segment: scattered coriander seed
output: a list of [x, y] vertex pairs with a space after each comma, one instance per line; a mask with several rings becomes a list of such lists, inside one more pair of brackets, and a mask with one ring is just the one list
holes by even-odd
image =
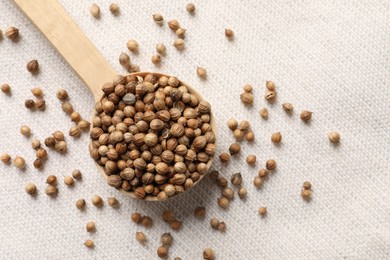
[[261, 216], [265, 216], [267, 212], [267, 208], [265, 207], [260, 207], [258, 211]]
[[79, 112], [75, 111], [73, 111], [70, 116], [70, 117], [72, 121], [77, 123], [81, 120], [81, 116]]
[[5, 153], [1, 155], [1, 161], [6, 164], [8, 164], [10, 162], [11, 158], [9, 154]]
[[290, 103], [283, 103], [282, 106], [285, 112], [291, 114], [293, 111], [293, 105]]
[[209, 175], [209, 178], [213, 181], [217, 181], [217, 180], [219, 177], [219, 172], [217, 171], [211, 171]]
[[46, 159], [47, 157], [47, 152], [44, 148], [40, 148], [36, 150], [36, 157], [39, 159]]
[[330, 132], [328, 135], [329, 141], [335, 144], [336, 144], [340, 142], [340, 134], [337, 132]]
[[36, 193], [37, 189], [35, 184], [32, 183], [28, 183], [25, 187], [26, 192], [31, 195], [37, 194]]
[[145, 246], [147, 241], [146, 235], [142, 232], [136, 232], [136, 233], [135, 237], [138, 242]]
[[90, 8], [90, 13], [93, 17], [98, 18], [100, 15], [100, 8], [97, 4], [93, 4]]
[[97, 207], [102, 207], [103, 205], [103, 199], [98, 195], [94, 195], [92, 198], [92, 204]]
[[231, 183], [236, 186], [237, 186], [241, 185], [242, 181], [242, 177], [241, 173], [236, 173], [232, 175], [231, 178]]
[[154, 14], [153, 13], [153, 17], [152, 15], [154, 21], [157, 25], [162, 26], [163, 24], [163, 20], [164, 20], [162, 15], [158, 13]]
[[77, 169], [72, 172], [72, 177], [79, 180], [80, 179], [82, 178], [82, 175], [80, 170]]
[[56, 131], [52, 134], [52, 135], [56, 142], [57, 141], [63, 141], [65, 140], [65, 136], [64, 136], [63, 132], [62, 132], [58, 130]]
[[261, 108], [259, 112], [260, 117], [264, 118], [262, 119], [267, 119], [268, 117], [268, 110], [265, 108]]
[[59, 89], [56, 93], [56, 97], [61, 100], [66, 100], [68, 98], [68, 94], [66, 90], [62, 89]]
[[139, 46], [137, 41], [133, 40], [129, 40], [127, 43], [127, 49], [128, 47], [129, 51], [134, 52], [138, 52], [138, 48]]
[[244, 133], [240, 128], [239, 130], [238, 128], [234, 130], [233, 133], [234, 138], [238, 141], [242, 141], [242, 140], [244, 137]]
[[161, 236], [160, 241], [163, 246], [167, 246], [167, 247], [171, 246], [173, 239], [172, 235], [169, 233], [163, 233]]
[[36, 103], [36, 108], [41, 111], [44, 111], [46, 107], [46, 103], [45, 100], [38, 100]]
[[156, 46], [156, 50], [159, 54], [163, 54], [162, 55], [166, 53], [166, 46], [162, 43], [158, 43]]
[[234, 143], [230, 145], [229, 148], [230, 155], [235, 155], [239, 153], [241, 149], [241, 147], [239, 143]]
[[42, 97], [43, 93], [42, 89], [38, 87], [37, 87], [35, 88], [34, 88], [31, 90], [32, 94], [36, 97]]
[[85, 208], [86, 204], [85, 200], [83, 199], [78, 199], [76, 202], [76, 208], [80, 210], [83, 210]]
[[247, 164], [252, 165], [254, 165], [256, 162], [256, 156], [254, 155], [248, 155], [246, 158], [246, 160]]
[[253, 94], [248, 92], [245, 92], [240, 95], [240, 97], [241, 101], [246, 105], [252, 105], [254, 101], [254, 96]]
[[194, 4], [193, 3], [189, 3], [186, 5], [186, 9], [188, 13], [192, 14], [195, 12], [195, 8], [196, 9]]
[[179, 38], [180, 39], [177, 39], [175, 40], [173, 45], [176, 49], [181, 50], [183, 50], [185, 46], [185, 42], [184, 40]]
[[57, 177], [54, 175], [49, 175], [46, 180], [46, 183], [50, 185], [56, 185], [57, 183]]
[[270, 91], [275, 91], [276, 87], [275, 83], [272, 81], [266, 81], [266, 88]]
[[260, 177], [264, 177], [268, 175], [269, 174], [269, 170], [265, 169], [260, 169], [258, 173], [259, 178]]
[[25, 168], [26, 162], [25, 164], [25, 159], [19, 156], [16, 156], [13, 162], [14, 166], [19, 169], [21, 169]]
[[245, 199], [247, 196], [247, 189], [243, 187], [241, 187], [238, 191], [238, 195], [240, 199]]
[[230, 155], [227, 153], [221, 153], [219, 156], [221, 162], [225, 163], [229, 161], [230, 159]]
[[156, 54], [152, 56], [151, 60], [153, 64], [157, 65], [161, 63], [161, 56], [158, 54]]
[[202, 67], [197, 67], [197, 74], [199, 78], [204, 79], [207, 77], [207, 71]]
[[274, 170], [276, 168], [277, 164], [275, 160], [271, 159], [267, 160], [266, 164], [266, 168], [269, 170]]
[[302, 189], [301, 194], [302, 198], [306, 200], [310, 200], [312, 195], [312, 191], [309, 189]]
[[88, 239], [88, 241], [87, 239], [84, 243], [85, 246], [89, 248], [93, 248], [94, 246], [94, 244], [93, 240]]
[[218, 198], [217, 201], [218, 205], [222, 208], [224, 209], [228, 208], [230, 203], [229, 204], [229, 200], [225, 197], [220, 197], [222, 198]]
[[253, 181], [253, 185], [257, 188], [260, 188], [262, 184], [262, 179], [258, 176], [256, 176]]
[[237, 120], [236, 120], [232, 118], [228, 120], [227, 123], [229, 129], [233, 131], [238, 127], [238, 123]]
[[145, 227], [148, 228], [152, 227], [153, 223], [153, 219], [152, 218], [148, 216], [144, 216], [141, 221], [140, 224]]
[[143, 217], [142, 216], [139, 212], [135, 212], [133, 213], [132, 213], [131, 217], [132, 221], [138, 224], [141, 222]]
[[247, 92], [251, 93], [253, 89], [252, 85], [250, 85], [248, 84], [244, 86], [243, 89], [246, 93]]
[[238, 128], [239, 129], [243, 131], [245, 131], [249, 130], [250, 126], [250, 125], [249, 121], [245, 120], [243, 120], [239, 123]]
[[86, 231], [89, 232], [94, 232], [96, 231], [96, 227], [94, 222], [93, 221], [89, 221], [88, 223], [87, 221], [86, 227]]
[[6, 94], [10, 94], [11, 89], [9, 85], [10, 84], [5, 84], [7, 83], [1, 85], [1, 91]]
[[133, 64], [132, 64], [127, 68], [128, 72], [132, 73], [139, 72], [140, 72], [140, 68], [139, 65]]
[[223, 196], [230, 200], [232, 200], [234, 197], [234, 193], [233, 189], [229, 187], [224, 187], [226, 188], [223, 188], [221, 192]]
[[41, 149], [41, 143], [38, 139], [34, 138], [31, 143], [32, 148], [35, 150], [39, 149], [40, 147]]
[[168, 255], [168, 248], [164, 246], [160, 246], [159, 248], [158, 246], [157, 253], [158, 257], [162, 258], [166, 258]]
[[58, 190], [56, 186], [52, 185], [48, 185], [45, 190], [45, 193], [49, 196], [55, 196], [58, 192]]
[[217, 229], [221, 232], [225, 232], [226, 230], [226, 223], [222, 221], [218, 224], [218, 225]]
[[25, 107], [29, 109], [34, 109], [35, 107], [35, 102], [31, 99], [27, 99], [25, 102]]
[[311, 189], [312, 185], [309, 181], [304, 181], [303, 185], [303, 189], [307, 190]]
[[31, 131], [30, 127], [29, 127], [25, 125], [24, 125], [20, 127], [20, 133], [23, 135], [27, 137], [31, 135]]
[[250, 131], [247, 132], [245, 136], [247, 141], [250, 142], [254, 141], [255, 137], [254, 132], [250, 130]]
[[114, 208], [117, 207], [118, 207], [119, 203], [119, 201], [114, 197], [109, 197], [107, 201], [109, 206]]
[[210, 220], [210, 224], [213, 229], [217, 229], [219, 224], [219, 220], [216, 218], [211, 218]]
[[64, 112], [69, 115], [74, 111], [73, 108], [73, 107], [68, 101], [64, 101], [66, 102], [62, 103], [61, 107]]
[[265, 95], [265, 99], [270, 103], [274, 103], [276, 99], [277, 94], [275, 93], [277, 92], [271, 91], [267, 91]]
[[74, 180], [72, 176], [65, 176], [64, 179], [64, 183], [68, 186], [73, 186], [74, 184]]
[[55, 143], [54, 149], [58, 152], [65, 153], [67, 150], [67, 145], [65, 141], [59, 141]]
[[69, 130], [69, 136], [75, 137], [79, 137], [81, 133], [80, 129], [76, 126], [72, 126]]
[[86, 120], [80, 120], [77, 125], [79, 129], [83, 130], [84, 131], [89, 130], [90, 126], [90, 122], [89, 122]]
[[12, 40], [16, 40], [19, 36], [19, 29], [15, 27], [9, 27], [5, 32], [5, 36], [10, 39]]
[[184, 39], [185, 37], [186, 29], [182, 28], [178, 28], [175, 32], [176, 35], [180, 38]]
[[206, 260], [214, 260], [215, 258], [215, 254], [213, 250], [213, 249], [210, 248], [206, 248], [203, 252], [203, 258]]
[[174, 230], [178, 230], [181, 229], [182, 225], [182, 222], [178, 220], [174, 220], [169, 222], [170, 227]]
[[194, 211], [194, 214], [195, 218], [200, 219], [204, 219], [206, 212], [205, 207], [196, 207]]
[[120, 11], [120, 9], [119, 5], [115, 3], [111, 3], [109, 7], [110, 12], [115, 15], [118, 15]]
[[225, 36], [229, 39], [233, 39], [234, 37], [234, 32], [230, 29], [225, 29]]
[[311, 119], [312, 115], [312, 112], [310, 111], [305, 110], [303, 111], [302, 111], [300, 115], [300, 119], [305, 122], [307, 122]]
[[39, 169], [41, 169], [43, 166], [43, 160], [38, 158], [36, 158], [33, 163], [34, 168]]
[[27, 70], [31, 73], [37, 73], [39, 69], [39, 64], [37, 60], [32, 60], [28, 62], [26, 66]]
[[54, 147], [54, 146], [56, 142], [55, 138], [51, 137], [47, 137], [49, 138], [46, 138], [44, 142], [46, 146], [50, 148], [50, 147]]
[[122, 52], [119, 57], [119, 63], [123, 66], [125, 67], [129, 66], [131, 62], [130, 59], [129, 55], [123, 52]]
[[282, 136], [280, 132], [276, 132], [274, 133], [273, 133], [271, 137], [271, 141], [276, 144], [280, 143], [282, 139]]
[[171, 30], [175, 31], [180, 28], [179, 22], [176, 20], [172, 20], [168, 22], [168, 25]]

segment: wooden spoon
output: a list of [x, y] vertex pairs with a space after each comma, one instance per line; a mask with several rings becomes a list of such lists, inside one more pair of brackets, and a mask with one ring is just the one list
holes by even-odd
[[[92, 93], [96, 101], [101, 100], [103, 93], [101, 89], [104, 83], [112, 81], [117, 74], [111, 66], [102, 56], [97, 49], [81, 30], [77, 24], [70, 18], [60, 3], [56, 0], [13, 0], [18, 7], [24, 12], [52, 44], [85, 83]], [[195, 89], [181, 81], [181, 84], [187, 86], [188, 90], [201, 101], [205, 99]], [[216, 127], [213, 115], [210, 112], [210, 124], [215, 134]], [[102, 167], [96, 163], [97, 167], [104, 177], [108, 178]], [[157, 201], [157, 197], [153, 196], [147, 196], [144, 200], [153, 201]], [[135, 197], [134, 193], [125, 191], [121, 189], [122, 193]], [[146, 76], [149, 72], [134, 73], [134, 75]], [[208, 170], [212, 163], [213, 157], [211, 157], [207, 165]], [[165, 75], [160, 73], [152, 73], [159, 77]], [[194, 187], [204, 176], [203, 174], [198, 181], [194, 183]]]

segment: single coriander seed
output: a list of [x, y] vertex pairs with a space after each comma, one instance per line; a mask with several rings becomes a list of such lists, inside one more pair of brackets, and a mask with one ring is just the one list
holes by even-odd
[[114, 15], [118, 15], [120, 11], [120, 8], [118, 4], [114, 3], [110, 4], [109, 8], [110, 12]]
[[233, 133], [234, 138], [238, 141], [242, 141], [244, 137], [244, 131], [241, 131], [243, 130], [237, 128], [237, 129], [234, 130]]
[[83, 131], [85, 131], [89, 130], [91, 123], [86, 120], [81, 120], [77, 123], [77, 127]]
[[229, 187], [224, 187], [226, 188], [223, 188], [221, 192], [223, 196], [230, 200], [232, 200], [234, 197], [234, 191], [233, 189]]
[[226, 187], [228, 183], [227, 179], [221, 176], [217, 179], [217, 184], [221, 187]]
[[222, 198], [218, 198], [217, 201], [218, 205], [222, 208], [224, 209], [228, 208], [230, 203], [228, 199], [225, 197], [220, 197]]
[[234, 143], [230, 145], [229, 148], [230, 155], [235, 155], [239, 153], [241, 149], [241, 147], [239, 143]]
[[114, 208], [117, 207], [118, 207], [119, 203], [119, 201], [114, 197], [109, 197], [107, 201], [109, 206]]
[[245, 136], [247, 141], [250, 142], [254, 141], [255, 137], [254, 132], [250, 130], [250, 131], [247, 132]]
[[237, 120], [236, 120], [232, 118], [228, 120], [227, 123], [228, 126], [230, 130], [234, 131], [238, 126], [238, 124]]
[[304, 181], [303, 185], [303, 189], [307, 190], [311, 189], [312, 185], [309, 181]]
[[32, 183], [28, 183], [25, 187], [26, 192], [31, 195], [35, 195], [37, 190], [36, 185]]
[[254, 101], [254, 95], [252, 93], [248, 92], [245, 92], [240, 95], [240, 97], [241, 101], [246, 105], [252, 105]]
[[157, 25], [162, 26], [163, 24], [163, 20], [164, 20], [162, 15], [158, 13], [152, 15], [154, 21]]
[[245, 120], [243, 120], [239, 123], [238, 128], [239, 129], [243, 131], [246, 131], [250, 129], [250, 125], [249, 121]]
[[240, 199], [245, 199], [247, 196], [247, 189], [243, 187], [241, 187], [238, 191], [238, 195]]
[[156, 54], [152, 56], [151, 60], [153, 64], [157, 65], [161, 63], [161, 56], [158, 54]]
[[80, 179], [82, 178], [82, 174], [80, 170], [77, 169], [72, 172], [72, 177], [79, 180]]
[[42, 89], [38, 87], [37, 87], [35, 88], [34, 88], [31, 90], [32, 94], [36, 97], [42, 97], [43, 93]]
[[270, 91], [275, 91], [276, 87], [276, 84], [272, 81], [266, 81], [266, 88]]
[[84, 209], [86, 205], [86, 201], [83, 199], [78, 199], [76, 202], [76, 208], [80, 210], [83, 210]]
[[41, 142], [37, 139], [34, 138], [31, 143], [32, 148], [35, 150], [39, 149], [40, 147], [41, 149]]
[[197, 67], [197, 74], [199, 78], [205, 79], [207, 76], [207, 71], [202, 67]]
[[129, 55], [123, 52], [122, 52], [119, 57], [119, 63], [123, 66], [125, 67], [129, 66], [131, 62], [130, 59]]
[[1, 161], [6, 164], [8, 164], [10, 162], [11, 158], [9, 154], [5, 153], [1, 155]]
[[194, 214], [195, 218], [200, 219], [204, 219], [206, 212], [205, 207], [196, 207], [194, 211]]
[[103, 200], [100, 196], [96, 195], [95, 194], [92, 198], [92, 204], [97, 207], [102, 207], [103, 205]]
[[276, 132], [274, 133], [273, 133], [271, 137], [271, 141], [276, 144], [280, 143], [282, 139], [282, 136], [280, 132]]
[[52, 135], [56, 142], [57, 141], [63, 141], [65, 140], [65, 136], [64, 136], [63, 132], [62, 132], [58, 130], [56, 131], [52, 134]]
[[244, 86], [243, 89], [245, 92], [252, 92], [253, 88], [251, 85], [248, 84]]
[[24, 125], [20, 127], [20, 133], [25, 136], [28, 137], [31, 135], [31, 131], [30, 127], [29, 127], [25, 125]]
[[74, 180], [72, 176], [65, 176], [64, 179], [64, 183], [68, 186], [73, 186], [74, 184]]
[[136, 223], [138, 224], [142, 221], [143, 217], [139, 212], [135, 212], [131, 214], [131, 220]]
[[225, 232], [226, 230], [226, 223], [222, 221], [218, 224], [218, 225], [217, 229], [221, 232]]
[[45, 193], [49, 196], [55, 196], [58, 192], [58, 191], [57, 187], [52, 185], [48, 185], [45, 190]]
[[213, 229], [217, 229], [219, 224], [219, 220], [216, 218], [211, 218], [210, 221], [210, 225]]
[[185, 37], [186, 29], [182, 28], [178, 28], [175, 32], [176, 35], [180, 38], [184, 39]]
[[9, 27], [5, 32], [5, 36], [10, 39], [13, 40], [15, 40], [19, 38], [19, 29], [15, 27]]
[[162, 55], [166, 53], [166, 46], [162, 43], [158, 43], [156, 46], [156, 50], [159, 54], [163, 54]]
[[39, 64], [37, 60], [32, 60], [28, 62], [26, 66], [27, 70], [31, 73], [33, 73], [33, 74], [38, 72], [39, 68]]
[[224, 163], [229, 162], [230, 158], [230, 155], [227, 153], [222, 153], [219, 155], [220, 161]]
[[176, 20], [172, 20], [168, 22], [168, 25], [171, 30], [175, 31], [180, 28], [179, 22]]
[[309, 189], [302, 189], [301, 194], [302, 198], [306, 200], [310, 200], [312, 195], [312, 191]]
[[291, 114], [293, 111], [293, 105], [290, 103], [283, 103], [282, 106], [285, 112]]
[[1, 85], [1, 91], [6, 94], [10, 94], [11, 90], [10, 86], [8, 85], [10, 84], [5, 84], [7, 83]]
[[36, 103], [36, 108], [41, 111], [44, 111], [46, 107], [46, 103], [45, 100], [38, 100]]
[[158, 257], [162, 258], [166, 258], [168, 255], [168, 248], [164, 246], [160, 246], [159, 248], [158, 246], [157, 253]]
[[97, 4], [93, 4], [90, 8], [90, 13], [93, 17], [98, 18], [99, 18], [100, 14], [100, 8]]
[[68, 94], [66, 90], [62, 89], [59, 89], [56, 93], [56, 97], [61, 100], [66, 100], [68, 98]]
[[182, 222], [178, 220], [174, 220], [169, 222], [170, 227], [174, 230], [178, 230], [181, 229], [182, 225]]
[[167, 247], [171, 246], [173, 239], [172, 235], [169, 233], [163, 233], [161, 236], [160, 241], [163, 246], [167, 246]]
[[203, 252], [203, 258], [206, 260], [213, 260], [215, 259], [215, 255], [214, 250], [210, 248], [206, 248]]
[[186, 9], [188, 13], [192, 14], [194, 13], [196, 9], [194, 4], [193, 3], [189, 3], [186, 5]]
[[46, 180], [46, 183], [50, 185], [56, 185], [57, 183], [57, 177], [54, 175], [49, 175]]
[[266, 164], [266, 168], [269, 170], [274, 170], [276, 168], [277, 164], [275, 160], [271, 159], [267, 160]]
[[233, 30], [229, 29], [225, 29], [225, 35], [229, 40], [234, 38], [234, 34]]
[[87, 221], [86, 227], [86, 231], [89, 232], [94, 232], [96, 231], [96, 227], [94, 222], [93, 221], [89, 221], [88, 223]]
[[260, 207], [258, 211], [261, 216], [265, 216], [267, 213], [267, 208], [265, 207]]
[[93, 248], [94, 246], [94, 244], [93, 240], [89, 240], [89, 239], [85, 241], [84, 244], [87, 248]]
[[21, 169], [25, 168], [26, 165], [25, 160], [25, 159], [19, 156], [16, 156], [13, 162], [13, 163], [16, 168]]
[[267, 91], [265, 95], [266, 102], [267, 100], [270, 103], [274, 103], [276, 99], [277, 93], [274, 91]]
[[253, 185], [257, 188], [260, 188], [262, 184], [262, 179], [258, 176], [256, 176], [253, 181]]
[[137, 41], [133, 40], [129, 40], [127, 43], [127, 49], [128, 47], [129, 51], [134, 52], [138, 52], [138, 48], [139, 46]]
[[336, 144], [340, 142], [340, 134], [337, 132], [330, 132], [328, 135], [329, 141], [332, 143]]
[[246, 160], [247, 164], [252, 165], [254, 165], [256, 162], [256, 156], [254, 155], [248, 155], [246, 158]]
[[31, 110], [34, 109], [35, 109], [35, 101], [34, 101], [31, 99], [27, 99], [25, 102], [25, 107]]
[[236, 173], [232, 175], [231, 178], [231, 182], [234, 186], [238, 186], [241, 185], [242, 181], [242, 177], [241, 173]]
[[269, 174], [269, 170], [267, 169], [260, 169], [258, 172], [258, 176], [260, 177], [264, 177], [268, 175]]
[[57, 152], [64, 153], [67, 151], [67, 145], [65, 141], [57, 141], [55, 144], [54, 148]]
[[43, 160], [38, 158], [36, 158], [33, 163], [34, 168], [39, 169], [41, 169], [43, 166]]
[[177, 49], [179, 50], [183, 50], [185, 47], [185, 42], [184, 40], [179, 38], [180, 39], [176, 39], [174, 42], [173, 46]]
[[80, 129], [76, 126], [72, 126], [69, 130], [69, 135], [73, 137], [78, 137], [82, 134], [81, 133]]
[[300, 119], [305, 122], [311, 121], [310, 120], [312, 116], [312, 112], [310, 111], [305, 110], [303, 111], [302, 111], [300, 115]]
[[146, 235], [142, 232], [136, 232], [136, 233], [135, 237], [138, 242], [145, 246], [147, 241]]
[[152, 227], [153, 225], [153, 220], [152, 218], [148, 216], [144, 216], [141, 220], [140, 224], [145, 227], [148, 228]]

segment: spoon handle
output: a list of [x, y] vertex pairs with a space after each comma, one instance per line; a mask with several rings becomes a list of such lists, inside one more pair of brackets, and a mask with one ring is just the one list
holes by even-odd
[[96, 100], [100, 98], [102, 94], [101, 88], [104, 83], [111, 81], [117, 73], [112, 67], [103, 57], [97, 49], [81, 30], [77, 24], [72, 20], [61, 5], [57, 0], [13, 0], [15, 3], [31, 20], [64, 58], [89, 88], [93, 94]]

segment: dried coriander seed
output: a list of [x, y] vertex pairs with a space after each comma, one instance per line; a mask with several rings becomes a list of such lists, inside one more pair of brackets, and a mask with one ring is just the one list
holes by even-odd
[[245, 92], [240, 95], [240, 97], [241, 101], [246, 105], [252, 105], [254, 101], [254, 96], [253, 94], [248, 92]]
[[229, 148], [230, 155], [235, 155], [239, 153], [241, 149], [241, 147], [239, 143], [234, 143], [230, 145]]
[[250, 130], [250, 131], [247, 132], [245, 136], [246, 140], [249, 142], [250, 142], [254, 141], [255, 137], [254, 132]]
[[274, 133], [273, 133], [271, 137], [271, 141], [276, 144], [280, 143], [282, 139], [282, 136], [280, 132], [276, 132]]
[[58, 192], [58, 191], [57, 187], [52, 185], [48, 185], [45, 190], [45, 193], [49, 196], [55, 196]]
[[270, 91], [275, 91], [276, 87], [276, 84], [272, 81], [266, 81], [266, 88]]
[[43, 166], [43, 160], [38, 158], [36, 158], [33, 163], [34, 168], [39, 169], [41, 169]]
[[16, 168], [21, 169], [25, 168], [26, 165], [25, 160], [25, 159], [19, 156], [16, 156], [13, 162], [13, 163]]
[[92, 200], [91, 200], [93, 205], [97, 207], [102, 207], [103, 205], [103, 200], [100, 196], [96, 195], [95, 194], [92, 198]]
[[31, 99], [27, 99], [25, 102], [25, 107], [31, 110], [34, 109], [35, 109], [35, 101], [34, 101]]
[[114, 197], [109, 197], [107, 201], [109, 206], [114, 208], [117, 207], [118, 207], [119, 203], [119, 201]]
[[31, 73], [33, 73], [33, 74], [38, 72], [39, 68], [39, 64], [37, 60], [32, 60], [28, 62], [26, 66], [27, 70]]
[[213, 260], [215, 259], [215, 255], [214, 250], [210, 248], [206, 248], [203, 252], [203, 258], [206, 260]]
[[152, 218], [148, 216], [144, 216], [141, 221], [140, 224], [145, 227], [148, 228], [152, 227], [153, 223], [153, 219]]
[[35, 150], [39, 149], [40, 147], [41, 149], [41, 142], [37, 139], [34, 138], [31, 143], [32, 148]]
[[93, 17], [98, 18], [99, 18], [100, 14], [100, 8], [97, 4], [93, 4], [90, 8], [90, 13]]
[[303, 189], [307, 190], [311, 189], [312, 185], [309, 181], [304, 181], [303, 185]]
[[8, 28], [5, 32], [5, 36], [10, 39], [13, 40], [15, 40], [19, 38], [19, 29], [15, 27], [12, 26]]
[[328, 135], [329, 141], [332, 143], [336, 144], [340, 142], [340, 134], [337, 132], [330, 132]]
[[179, 22], [176, 20], [172, 20], [168, 22], [168, 25], [171, 30], [175, 31], [180, 28]]
[[127, 43], [127, 47], [129, 51], [134, 52], [138, 52], [138, 48], [139, 46], [137, 41], [133, 40], [129, 40]]
[[178, 28], [175, 32], [176, 35], [180, 38], [184, 39], [185, 37], [186, 29], [182, 28]]
[[83, 199], [78, 199], [76, 202], [76, 208], [80, 210], [83, 210], [84, 209], [86, 205], [86, 201]]
[[156, 50], [159, 54], [163, 54], [162, 55], [166, 53], [166, 46], [164, 44], [160, 43], [156, 45]]
[[223, 232], [227, 231], [226, 230], [226, 223], [222, 221], [218, 224], [217, 230], [218, 228], [218, 231]]
[[41, 111], [44, 111], [46, 107], [46, 103], [45, 100], [38, 100], [36, 103], [36, 108]]
[[93, 221], [89, 221], [88, 223], [87, 221], [86, 227], [86, 231], [89, 232], [94, 232], [96, 231], [96, 227], [94, 222]]
[[77, 169], [72, 172], [72, 177], [79, 180], [80, 179], [82, 178], [82, 174], [80, 170]]
[[271, 159], [267, 160], [266, 164], [266, 168], [269, 170], [273, 170], [275, 169], [277, 165], [275, 160]]
[[267, 212], [267, 208], [265, 207], [260, 207], [258, 211], [261, 216], [265, 216]]
[[57, 183], [57, 177], [53, 175], [49, 175], [46, 180], [46, 183], [50, 185], [56, 185]]
[[213, 181], [217, 181], [217, 180], [219, 177], [219, 172], [217, 171], [211, 171], [210, 175], [209, 173], [209, 178]]
[[258, 173], [259, 178], [260, 177], [264, 177], [268, 175], [269, 174], [269, 170], [265, 169], [260, 169]]
[[241, 185], [242, 181], [242, 177], [241, 173], [236, 173], [232, 175], [231, 178], [231, 183], [236, 186], [237, 186]]
[[257, 188], [260, 188], [262, 184], [262, 179], [258, 176], [256, 176], [253, 181], [253, 185]]
[[273, 91], [267, 91], [265, 95], [266, 102], [267, 100], [270, 103], [274, 103], [276, 99], [277, 93]]
[[85, 120], [80, 120], [77, 125], [79, 129], [83, 130], [81, 131], [85, 131], [89, 130], [90, 126], [90, 122], [89, 122]]
[[217, 184], [221, 187], [226, 187], [228, 183], [227, 179], [221, 176], [217, 179]]
[[248, 84], [244, 86], [243, 89], [245, 92], [252, 92], [253, 88], [251, 85]]
[[57, 152], [65, 153], [67, 150], [67, 145], [65, 141], [59, 141], [55, 143], [54, 148]]
[[247, 192], [246, 188], [242, 187], [238, 190], [238, 195], [240, 198], [241, 199], [245, 199], [247, 196]]
[[161, 63], [161, 56], [158, 54], [156, 54], [152, 56], [151, 60], [153, 64], [157, 65]]
[[303, 111], [302, 111], [300, 115], [300, 119], [305, 122], [311, 121], [310, 120], [312, 116], [312, 112], [310, 111], [305, 110]]
[[302, 198], [306, 200], [310, 200], [312, 195], [312, 191], [309, 189], [302, 189], [301, 194]]
[[282, 106], [285, 112], [291, 114], [293, 111], [293, 105], [290, 103], [283, 103]]
[[169, 233], [163, 233], [161, 236], [160, 241], [162, 245], [167, 247], [171, 246], [173, 239], [172, 235]]
[[115, 15], [118, 15], [120, 11], [120, 9], [119, 5], [115, 3], [111, 3], [109, 7], [110, 12]]
[[239, 129], [243, 131], [246, 131], [250, 129], [250, 125], [249, 121], [245, 120], [243, 120], [239, 123], [238, 128]]
[[80, 129], [76, 126], [72, 126], [69, 130], [69, 136], [75, 137], [79, 137], [81, 134], [81, 133]]
[[234, 131], [238, 126], [238, 124], [237, 120], [236, 120], [232, 118], [228, 120], [227, 123], [228, 126], [230, 130]]
[[164, 20], [162, 15], [158, 13], [152, 15], [154, 21], [157, 25], [162, 26], [163, 24], [163, 20]]
[[232, 200], [234, 197], [234, 193], [233, 189], [229, 187], [224, 187], [226, 188], [223, 188], [221, 192], [223, 196], [230, 200]]
[[229, 39], [233, 39], [234, 37], [234, 32], [230, 29], [225, 29], [225, 36]]
[[217, 229], [219, 224], [219, 220], [216, 218], [211, 218], [210, 221], [210, 225], [213, 229]]
[[145, 246], [147, 241], [146, 235], [142, 232], [136, 232], [136, 233], [135, 237], [138, 242]]
[[224, 209], [228, 208], [230, 203], [228, 199], [225, 197], [220, 197], [222, 198], [218, 198], [217, 201], [218, 205], [222, 208]]
[[206, 212], [205, 207], [196, 207], [194, 211], [194, 214], [195, 218], [200, 219], [204, 219]]
[[68, 101], [64, 101], [66, 102], [62, 103], [61, 107], [64, 112], [69, 115], [74, 111], [73, 108], [73, 107]]
[[172, 220], [174, 221], [170, 221], [169, 224], [172, 229], [177, 231], [177, 230], [181, 229], [182, 225], [182, 222], [178, 220]]
[[197, 67], [197, 71], [196, 71], [199, 78], [204, 79], [207, 77], [207, 72], [205, 68], [201, 67]]
[[64, 183], [68, 186], [73, 186], [74, 184], [74, 180], [72, 176], [65, 176], [64, 179]]
[[141, 222], [143, 217], [142, 216], [139, 212], [135, 212], [133, 213], [132, 213], [131, 217], [132, 221], [138, 224]]
[[179, 38], [180, 39], [176, 39], [173, 44], [174, 47], [179, 50], [183, 50], [185, 47], [185, 42], [184, 40]]
[[122, 52], [119, 57], [119, 62], [122, 66], [126, 67], [130, 65], [131, 63], [129, 55], [123, 52]]
[[40, 148], [36, 150], [36, 157], [39, 159], [46, 159], [47, 157], [47, 152], [44, 148]]
[[132, 64], [127, 68], [128, 72], [132, 73], [139, 72], [140, 72], [140, 68], [139, 65], [133, 64]]
[[221, 153], [219, 156], [221, 162], [225, 163], [229, 161], [230, 159], [230, 155], [227, 153]]
[[25, 187], [26, 192], [31, 195], [35, 195], [37, 190], [36, 185], [32, 183], [28, 183]]
[[25, 125], [24, 125], [20, 127], [20, 133], [25, 136], [28, 137], [31, 135], [31, 131], [30, 127], [29, 127]]
[[93, 240], [88, 239], [88, 240], [85, 241], [84, 244], [87, 248], [93, 248], [94, 247], [94, 243]]
[[168, 248], [164, 246], [160, 246], [159, 248], [158, 246], [157, 253], [158, 257], [162, 258], [166, 258], [168, 255]]
[[238, 128], [234, 130], [233, 133], [234, 138], [238, 141], [242, 141], [244, 137], [244, 133], [240, 128], [239, 130]]
[[189, 3], [186, 5], [186, 9], [188, 13], [193, 14], [195, 11], [195, 5], [193, 3]]
[[59, 89], [56, 93], [56, 97], [61, 100], [66, 100], [68, 98], [68, 94], [66, 90], [62, 89]]
[[254, 165], [256, 162], [256, 156], [254, 155], [248, 155], [246, 158], [246, 160], [247, 164], [252, 165]]
[[32, 94], [36, 97], [41, 97], [43, 96], [43, 92], [41, 88], [37, 87], [35, 88], [34, 88], [31, 90]]
[[44, 142], [46, 146], [50, 148], [55, 146], [56, 141], [54, 137], [50, 137], [46, 138]]
[[10, 86], [8, 85], [10, 84], [5, 84], [7, 83], [1, 85], [1, 91], [6, 94], [10, 94], [11, 90]]
[[11, 158], [9, 154], [5, 153], [1, 155], [1, 161], [6, 164], [8, 164], [10, 162]]

